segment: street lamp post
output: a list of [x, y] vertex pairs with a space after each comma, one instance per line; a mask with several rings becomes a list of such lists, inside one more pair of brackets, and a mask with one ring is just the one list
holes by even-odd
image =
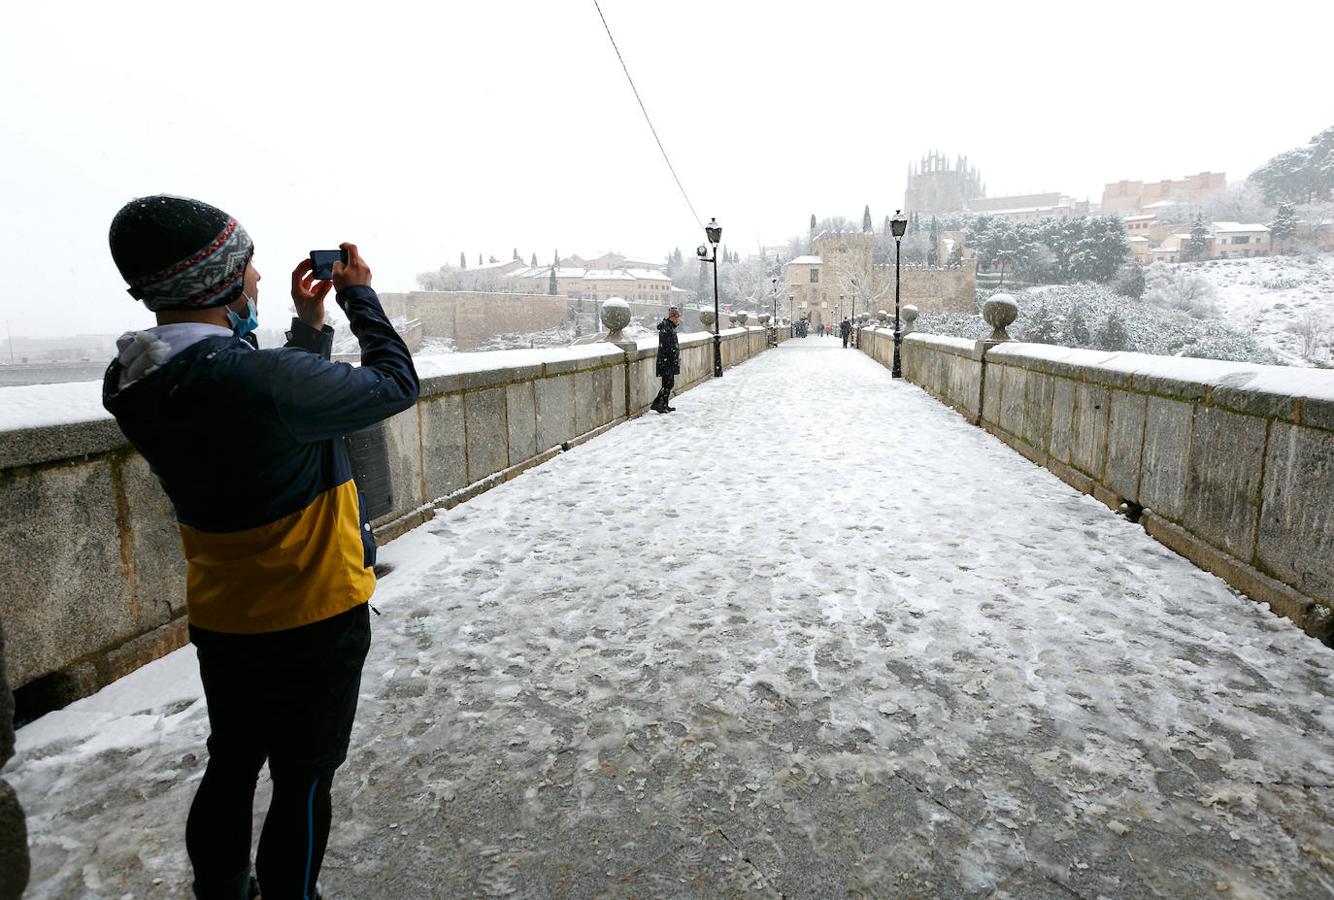
[[902, 378], [901, 357], [901, 348], [902, 336], [900, 328], [900, 272], [901, 238], [905, 234], [908, 221], [900, 210], [896, 210], [896, 214], [891, 220], [891, 227], [896, 246], [895, 314], [895, 326], [893, 338], [894, 345], [891, 375], [893, 379]]
[[708, 246], [700, 245], [697, 249], [697, 255], [701, 261], [712, 263], [713, 270], [715, 318], [714, 323], [714, 378], [723, 376], [721, 348], [719, 304], [718, 298], [717, 263], [716, 254], [721, 238], [722, 229], [714, 217], [705, 228]]

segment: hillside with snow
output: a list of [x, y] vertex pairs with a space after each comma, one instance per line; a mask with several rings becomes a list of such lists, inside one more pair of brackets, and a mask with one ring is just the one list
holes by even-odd
[[[1013, 339], [1065, 346], [1308, 367], [1334, 367], [1334, 253], [1310, 256], [1273, 257], [1177, 264], [1157, 263], [1146, 270], [1144, 292], [1138, 300], [1124, 295], [1111, 286], [1084, 283], [1040, 286], [1014, 292], [1020, 315], [1008, 331]], [[984, 339], [991, 331], [978, 315], [922, 314], [917, 323], [918, 330], [973, 339]], [[992, 292], [978, 291], [978, 308]]]
[[1312, 255], [1268, 257], [1180, 264], [1179, 268], [1204, 280], [1212, 287], [1217, 316], [1233, 327], [1251, 330], [1261, 344], [1273, 350], [1282, 364], [1302, 366], [1332, 365], [1331, 344], [1334, 340], [1334, 253]]

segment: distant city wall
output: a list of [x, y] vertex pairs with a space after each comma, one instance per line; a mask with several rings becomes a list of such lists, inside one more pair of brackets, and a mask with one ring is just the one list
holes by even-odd
[[[48, 709], [88, 694], [186, 641], [184, 564], [173, 509], [144, 459], [131, 449], [112, 419], [0, 433], [0, 576], [6, 586], [0, 605], [6, 639], [8, 679], [20, 699], [20, 710]], [[423, 378], [419, 403], [376, 428], [383, 457], [379, 471], [387, 470], [387, 507], [374, 520], [377, 535], [386, 540], [432, 517], [435, 510], [460, 503], [647, 409], [660, 385], [654, 374], [657, 346], [655, 334], [636, 343], [447, 356], [453, 373]], [[711, 335], [697, 333], [681, 335], [682, 370], [677, 390], [684, 390], [713, 375]], [[767, 349], [766, 330], [753, 327], [726, 330], [722, 335], [723, 365], [731, 367]]]
[[381, 295], [387, 312], [393, 317], [399, 309], [404, 317], [421, 320], [424, 338], [439, 337], [452, 339], [460, 352], [474, 350], [496, 335], [547, 330], [568, 321], [570, 302], [568, 297], [539, 294], [497, 293], [456, 291], [391, 293]]
[[[1013, 342], [990, 345], [915, 333], [903, 339], [903, 375], [1071, 485], [1135, 519], [1156, 539], [1334, 647], [1334, 378], [1334, 372], [1127, 353], [1116, 354]], [[892, 331], [866, 328], [860, 337], [863, 350], [888, 367], [892, 358]]]

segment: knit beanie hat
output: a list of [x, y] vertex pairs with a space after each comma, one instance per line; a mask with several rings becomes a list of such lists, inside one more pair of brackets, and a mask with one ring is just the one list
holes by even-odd
[[206, 308], [230, 303], [241, 296], [245, 270], [253, 254], [253, 244], [245, 229], [227, 213], [201, 201], [168, 195], [158, 195], [131, 200], [117, 213], [110, 227], [109, 241], [113, 259], [129, 286], [128, 292], [151, 310]]

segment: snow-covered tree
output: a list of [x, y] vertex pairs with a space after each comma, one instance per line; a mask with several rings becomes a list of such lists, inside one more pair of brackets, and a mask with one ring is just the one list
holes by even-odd
[[862, 227], [863, 233], [873, 233], [873, 227], [869, 204], [864, 207]]
[[1066, 316], [1064, 334], [1067, 345], [1075, 347], [1087, 347], [1091, 341], [1091, 336], [1080, 305], [1076, 304], [1072, 306]]
[[466, 270], [467, 268], [466, 254], [461, 251], [460, 256], [459, 268], [462, 270]]
[[1113, 309], [1102, 322], [1094, 338], [1094, 344], [1099, 349], [1109, 351], [1121, 351], [1128, 348], [1129, 336], [1125, 325], [1118, 311]]
[[530, 263], [530, 267], [536, 268], [538, 264], [536, 254], [537, 253], [533, 252], [531, 258]]
[[1058, 322], [1045, 301], [1040, 303], [1030, 322], [1022, 330], [1023, 340], [1036, 343], [1057, 344], [1060, 338]]
[[1143, 265], [1136, 261], [1131, 261], [1122, 265], [1114, 282], [1114, 287], [1117, 293], [1134, 300], [1138, 300], [1143, 296], [1145, 289], [1145, 273]]
[[1210, 236], [1207, 228], [1201, 219], [1197, 219], [1192, 226], [1189, 239], [1182, 245], [1181, 256], [1184, 261], [1191, 261], [1204, 259], [1208, 256], [1210, 244]]
[[1159, 264], [1150, 267], [1146, 274], [1144, 299], [1154, 305], [1175, 309], [1197, 316], [1212, 316], [1216, 311], [1214, 302], [1215, 292], [1211, 283], [1191, 270], [1189, 266], [1170, 266]]
[[1294, 207], [1288, 203], [1280, 203], [1274, 218], [1269, 224], [1272, 239], [1277, 244], [1285, 244], [1295, 236], [1297, 230], [1298, 222]]

